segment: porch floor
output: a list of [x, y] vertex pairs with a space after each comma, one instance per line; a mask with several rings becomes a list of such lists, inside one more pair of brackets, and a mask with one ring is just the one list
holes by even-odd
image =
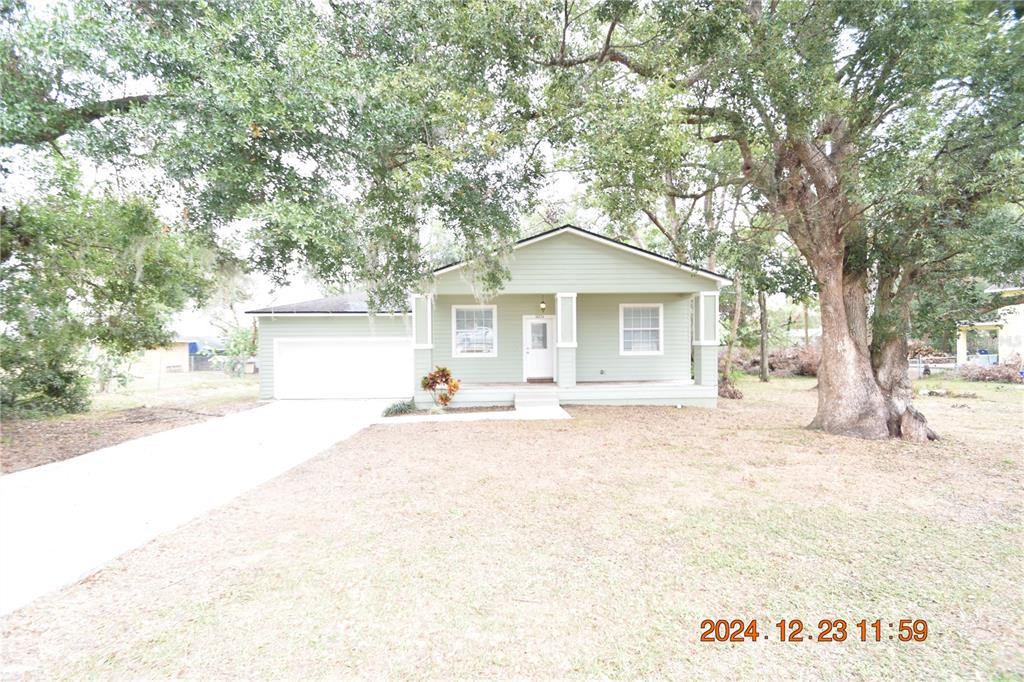
[[[462, 390], [474, 388], [505, 388], [518, 390], [547, 389], [558, 386], [557, 381], [533, 381], [529, 382], [462, 382]], [[693, 380], [677, 380], [605, 381], [577, 381], [577, 386], [676, 386], [694, 385]]]
[[453, 406], [509, 405], [514, 403], [516, 394], [542, 393], [555, 394], [560, 404], [621, 404], [684, 405], [714, 407], [717, 403], [717, 387], [696, 385], [693, 380], [675, 380], [578, 382], [574, 387], [562, 387], [555, 383], [532, 383], [518, 382], [496, 383], [463, 383], [452, 402]]

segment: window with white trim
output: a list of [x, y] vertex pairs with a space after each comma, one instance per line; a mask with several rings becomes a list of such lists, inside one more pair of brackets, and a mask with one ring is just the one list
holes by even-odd
[[497, 353], [496, 314], [496, 305], [467, 305], [465, 306], [452, 306], [452, 357], [495, 357]]
[[620, 353], [624, 355], [642, 355], [661, 354], [663, 350], [663, 304], [622, 304], [620, 308]]

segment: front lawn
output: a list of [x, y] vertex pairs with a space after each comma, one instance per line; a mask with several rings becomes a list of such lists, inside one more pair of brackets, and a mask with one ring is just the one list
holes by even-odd
[[[5, 645], [0, 671], [35, 679], [61, 677], [313, 678], [331, 676], [450, 678], [479, 677], [897, 677], [1013, 677], [1024, 672], [1022, 576], [1022, 460], [1024, 391], [1010, 388], [975, 398], [924, 397], [919, 405], [945, 439], [931, 445], [860, 441], [805, 431], [814, 409], [813, 379], [784, 379], [765, 386], [744, 380], [744, 401], [722, 401], [720, 410], [601, 407], [570, 408], [574, 421], [434, 423], [374, 426], [270, 483], [112, 563], [99, 574], [0, 620]], [[852, 625], [861, 619], [927, 619], [930, 631], [926, 642], [860, 642]], [[756, 618], [771, 641], [702, 644], [699, 625], [705, 618]], [[824, 618], [850, 620], [851, 636], [843, 643], [777, 641], [775, 621], [802, 618], [810, 634]]]

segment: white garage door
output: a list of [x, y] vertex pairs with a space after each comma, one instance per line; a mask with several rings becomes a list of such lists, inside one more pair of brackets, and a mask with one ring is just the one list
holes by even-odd
[[280, 338], [275, 340], [274, 355], [274, 396], [279, 399], [397, 398], [409, 398], [413, 392], [413, 356], [410, 338], [351, 338]]

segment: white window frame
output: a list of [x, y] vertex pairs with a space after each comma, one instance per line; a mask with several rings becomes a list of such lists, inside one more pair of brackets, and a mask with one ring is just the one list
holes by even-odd
[[[624, 303], [619, 305], [619, 352], [620, 356], [656, 356], [664, 354], [664, 332], [665, 328], [664, 311], [664, 305], [661, 303]], [[624, 349], [624, 313], [627, 308], [657, 308], [659, 312], [659, 349], [656, 351], [628, 351]]]
[[[453, 358], [493, 358], [498, 356], [498, 318], [496, 305], [481, 305], [457, 304], [451, 306], [451, 354]], [[492, 353], [461, 353], [457, 351], [456, 338], [456, 314], [457, 310], [481, 310], [489, 308], [492, 312], [492, 319], [494, 327], [493, 333], [494, 339]]]

